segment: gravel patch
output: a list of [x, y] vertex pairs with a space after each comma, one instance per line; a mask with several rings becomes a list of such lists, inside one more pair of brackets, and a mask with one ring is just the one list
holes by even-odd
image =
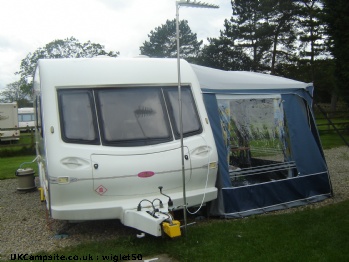
[[[30, 254], [44, 250], [50, 252], [74, 245], [89, 241], [99, 241], [134, 235], [140, 232], [131, 228], [125, 227], [117, 220], [95, 221], [73, 224], [66, 224], [65, 222], [52, 220], [48, 218], [46, 210], [45, 203], [40, 201], [40, 193], [37, 191], [26, 193], [18, 193], [17, 188], [18, 184], [17, 179], [0, 180], [0, 259], [4, 260], [9, 258], [10, 254]], [[315, 208], [349, 199], [349, 147], [340, 147], [332, 149], [325, 150], [325, 155], [329, 169], [334, 193], [334, 197], [321, 202], [302, 207], [279, 211], [274, 213], [287, 212], [292, 212], [306, 208]]]
[[324, 151], [326, 160], [330, 173], [331, 181], [333, 189], [334, 195], [332, 199], [334, 203], [348, 199], [349, 199], [349, 147], [340, 147], [332, 149], [326, 150]]
[[[81, 223], [67, 223], [63, 221], [53, 220], [49, 218], [46, 210], [46, 203], [40, 201], [40, 194], [38, 190], [33, 192], [21, 193], [17, 192], [18, 183], [17, 179], [8, 179], [6, 180], [0, 180], [0, 260], [6, 260], [10, 258], [10, 254], [32, 254], [41, 251], [52, 252], [70, 246], [76, 245], [83, 242], [107, 240], [125, 236], [135, 236], [140, 231], [124, 226], [117, 220], [89, 221]], [[37, 180], [35, 184], [39, 184]]]

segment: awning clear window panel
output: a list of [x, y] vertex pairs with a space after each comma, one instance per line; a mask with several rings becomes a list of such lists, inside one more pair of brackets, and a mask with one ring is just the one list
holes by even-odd
[[229, 171], [233, 186], [244, 186], [252, 184], [269, 182], [275, 180], [284, 179], [296, 176], [297, 172], [295, 164], [291, 156], [287, 126], [282, 104], [282, 100], [280, 96], [267, 97], [263, 96], [258, 97], [242, 96], [239, 99], [227, 97], [218, 98], [218, 103], [222, 130], [227, 152], [229, 167]]

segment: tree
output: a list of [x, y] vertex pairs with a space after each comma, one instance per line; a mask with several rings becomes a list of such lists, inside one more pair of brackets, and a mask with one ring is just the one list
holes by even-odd
[[0, 102], [17, 102], [19, 108], [20, 107], [27, 107], [32, 105], [31, 101], [30, 103], [28, 97], [22, 89], [19, 81], [17, 81], [7, 85], [4, 91], [1, 92], [2, 99], [0, 99]]
[[30, 53], [21, 61], [20, 70], [16, 74], [20, 75], [19, 83], [22, 91], [26, 95], [31, 95], [32, 91], [32, 85], [33, 77], [35, 72], [37, 61], [44, 58], [48, 59], [63, 58], [87, 58], [96, 56], [101, 55], [105, 55], [113, 57], [117, 57], [120, 53], [111, 51], [109, 53], [104, 50], [104, 46], [89, 41], [85, 43], [81, 43], [73, 37], [62, 40], [55, 40], [47, 44], [43, 47], [38, 48], [34, 53]]
[[[177, 58], [176, 26], [176, 19], [172, 20], [167, 20], [166, 23], [160, 26], [153, 30], [148, 34], [149, 40], [144, 42], [140, 49], [142, 55], [146, 55], [151, 57], [164, 58]], [[197, 41], [197, 35], [191, 31], [187, 20], [180, 20], [179, 23], [179, 30], [180, 54], [181, 58], [187, 59], [190, 62], [194, 62], [200, 51], [200, 47], [204, 41]]]
[[319, 57], [324, 56], [326, 51], [325, 38], [325, 30], [323, 22], [321, 21], [322, 11], [322, 6], [319, 0], [296, 0], [295, 4], [297, 8], [298, 26], [298, 32], [300, 44], [300, 51], [299, 56], [303, 59], [310, 61], [311, 70], [310, 72], [312, 80], [314, 80], [315, 71], [314, 70], [314, 61]]
[[346, 0], [339, 0], [335, 1], [331, 0], [324, 0], [324, 16], [323, 18], [326, 24], [327, 24], [326, 31], [329, 36], [329, 44], [331, 53], [334, 57], [335, 63], [335, 73], [337, 88], [338, 93], [347, 104], [349, 104], [349, 89], [348, 85], [349, 81], [349, 48], [348, 50], [349, 42], [349, 31], [348, 33], [349, 16], [347, 15], [349, 11], [349, 2]]
[[271, 63], [270, 70], [272, 75], [276, 75], [276, 64], [282, 62], [289, 61], [294, 59], [294, 54], [296, 37], [296, 33], [294, 25], [295, 19], [295, 8], [293, 0], [269, 0], [265, 6], [269, 10], [265, 13], [271, 16], [266, 20], [268, 21], [271, 31], [270, 31], [272, 43], [271, 52]]
[[227, 33], [221, 31], [221, 37], [217, 38], [208, 38], [209, 44], [204, 46], [201, 52], [197, 62], [201, 65], [219, 69], [228, 70], [250, 70], [252, 66], [252, 61], [249, 56], [244, 53], [241, 49], [235, 48], [233, 39], [229, 38]]
[[225, 20], [225, 32], [226, 36], [234, 39], [234, 49], [240, 49], [247, 53], [252, 58], [252, 71], [263, 71], [269, 68], [267, 64], [268, 64], [267, 54], [272, 44], [272, 40], [270, 36], [271, 28], [267, 20], [270, 16], [266, 14], [266, 10], [270, 10], [264, 7], [264, 1], [256, 0], [233, 0], [231, 1], [233, 12], [230, 21]]
[[[220, 60], [226, 65], [230, 63], [234, 69], [238, 69], [257, 71], [269, 71], [273, 74], [276, 74], [275, 70], [276, 64], [293, 58], [294, 52], [294, 45], [296, 38], [295, 30], [293, 26], [294, 14], [294, 6], [292, 0], [237, 0], [231, 1], [233, 12], [232, 16], [230, 20], [225, 20], [224, 28], [219, 39], [211, 40], [209, 48], [204, 46], [203, 53], [204, 56], [209, 57], [205, 54], [209, 49], [211, 53], [217, 56], [220, 52], [231, 57]], [[215, 54], [215, 45], [219, 50]], [[239, 60], [245, 64], [238, 64]]]

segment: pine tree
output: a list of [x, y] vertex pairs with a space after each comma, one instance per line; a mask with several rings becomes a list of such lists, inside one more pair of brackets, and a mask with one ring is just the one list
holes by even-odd
[[349, 85], [348, 87], [349, 79], [349, 32], [348, 28], [349, 22], [349, 2], [346, 0], [324, 0], [324, 15], [323, 19], [327, 26], [326, 32], [329, 36], [329, 44], [331, 53], [334, 57], [335, 63], [335, 73], [337, 88], [337, 92], [345, 102], [349, 105]]
[[300, 43], [300, 51], [299, 55], [301, 59], [309, 61], [311, 68], [310, 72], [312, 81], [314, 78], [315, 70], [314, 65], [314, 61], [318, 58], [326, 54], [326, 50], [327, 51], [325, 42], [326, 38], [324, 24], [321, 19], [322, 13], [322, 5], [320, 0], [297, 0], [295, 2], [297, 13], [298, 34]]
[[[167, 20], [166, 23], [158, 27], [154, 30], [152, 30], [148, 36], [150, 40], [144, 42], [140, 49], [142, 55], [146, 55], [151, 57], [166, 58], [177, 58], [176, 26], [176, 19], [172, 20]], [[181, 58], [186, 59], [191, 62], [195, 61], [199, 54], [201, 45], [202, 45], [203, 41], [197, 41], [197, 35], [191, 31], [187, 20], [180, 20], [179, 23], [179, 30], [180, 54]]]

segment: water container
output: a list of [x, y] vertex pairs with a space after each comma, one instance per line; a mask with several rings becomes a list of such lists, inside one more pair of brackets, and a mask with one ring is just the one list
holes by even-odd
[[17, 190], [23, 192], [33, 191], [37, 189], [35, 185], [35, 180], [34, 176], [35, 172], [32, 168], [27, 168], [25, 169], [17, 169], [16, 174], [16, 175], [18, 178], [18, 186]]

